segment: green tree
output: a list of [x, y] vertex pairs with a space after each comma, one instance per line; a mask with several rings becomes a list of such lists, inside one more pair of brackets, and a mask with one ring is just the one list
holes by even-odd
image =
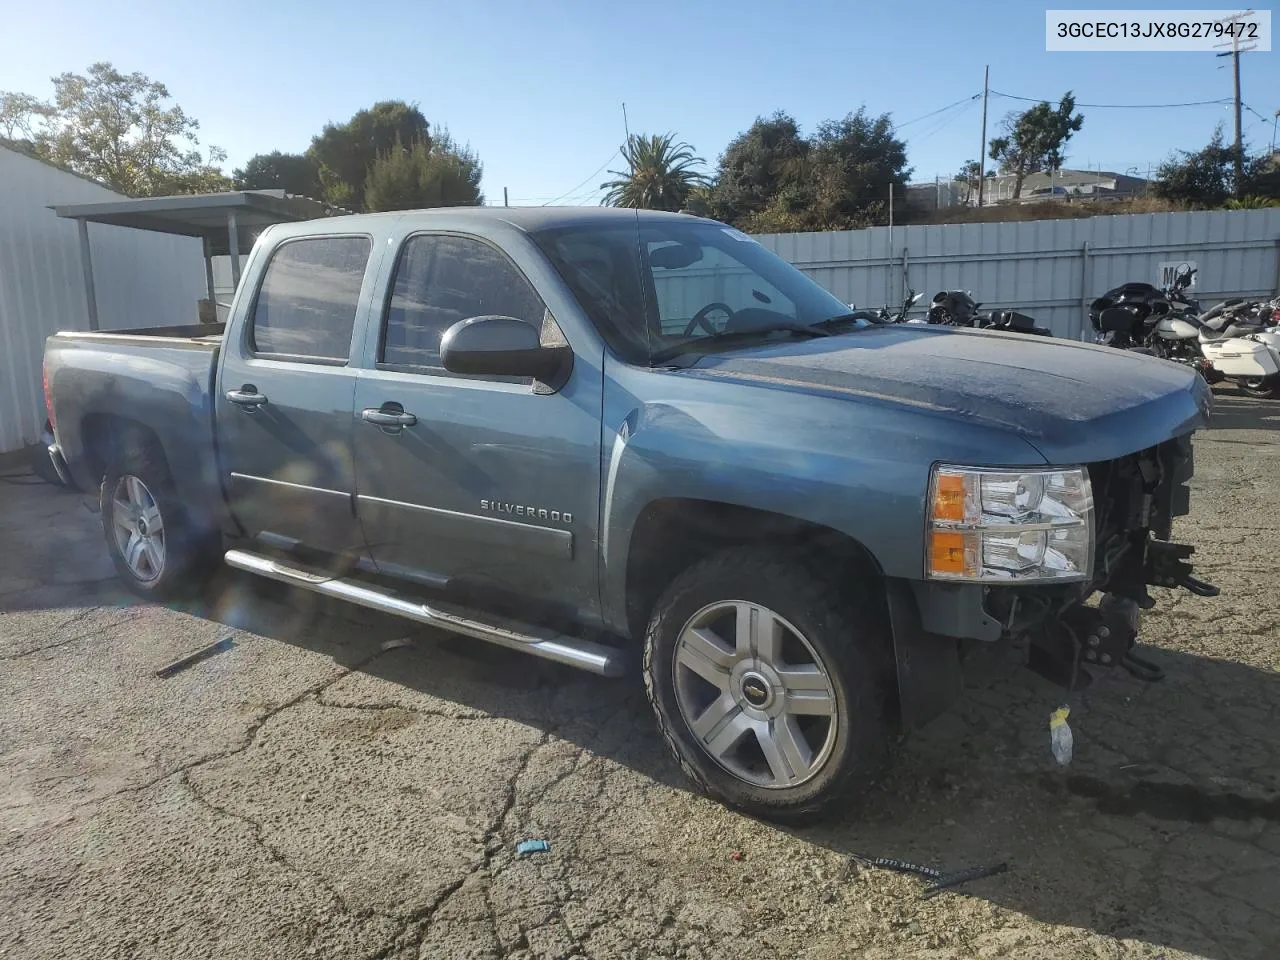
[[677, 211], [682, 208], [693, 190], [706, 184], [707, 178], [695, 168], [705, 163], [687, 143], [675, 141], [674, 133], [659, 135], [631, 135], [620, 150], [628, 169], [624, 171], [607, 171], [616, 178], [600, 185], [607, 192], [602, 204], [621, 207]]
[[343, 124], [328, 123], [313, 140], [307, 154], [317, 165], [325, 199], [336, 205], [356, 210], [365, 210], [364, 184], [376, 160], [398, 148], [411, 151], [419, 144], [430, 147], [429, 124], [417, 106], [397, 100], [380, 102], [367, 109], [359, 111]]
[[823, 229], [848, 229], [866, 226], [881, 216], [890, 188], [897, 192], [905, 188], [910, 169], [907, 165], [905, 143], [894, 136], [891, 118], [887, 113], [873, 118], [861, 107], [857, 112], [848, 114], [843, 120], [822, 122], [811, 139], [810, 158], [813, 170], [813, 187], [818, 208], [814, 211], [818, 223], [832, 225]]
[[13, 92], [0, 92], [0, 137], [12, 141], [16, 140], [34, 142], [38, 125], [47, 114], [47, 106], [37, 98], [29, 94]]
[[880, 220], [892, 185], [896, 193], [903, 188], [910, 171], [906, 164], [905, 143], [895, 137], [889, 115], [871, 116], [862, 108], [839, 119], [822, 122], [810, 137], [803, 136], [795, 119], [783, 112], [757, 118], [750, 128], [732, 140], [718, 161], [716, 176], [708, 195], [712, 215], [750, 232], [782, 232], [857, 228]]
[[1084, 118], [1082, 114], [1074, 113], [1075, 103], [1073, 93], [1068, 90], [1055, 110], [1047, 101], [1021, 112], [1011, 114], [1004, 119], [1004, 135], [991, 140], [989, 156], [1000, 164], [1001, 172], [1015, 176], [1014, 199], [1019, 198], [1025, 178], [1032, 173], [1060, 168], [1064, 159], [1063, 149], [1073, 134], [1081, 129]]
[[718, 218], [742, 226], [747, 218], [764, 210], [782, 190], [784, 183], [794, 180], [799, 164], [808, 155], [810, 144], [801, 134], [797, 122], [789, 115], [780, 111], [767, 118], [759, 116], [748, 129], [730, 142], [719, 159], [714, 182], [709, 195], [711, 213]]
[[742, 206], [756, 207], [730, 221], [749, 232], [782, 232], [857, 229], [880, 221], [884, 216], [891, 187], [900, 199], [910, 169], [906, 165], [905, 143], [895, 137], [889, 115], [871, 116], [863, 108], [840, 119], [822, 122], [813, 135], [800, 141], [804, 146], [783, 140], [784, 152], [761, 152], [771, 163], [757, 168], [765, 174], [757, 179], [756, 197], [771, 189], [761, 205], [757, 199]]
[[198, 148], [198, 122], [173, 103], [166, 86], [138, 72], [123, 74], [106, 61], [92, 64], [84, 74], [65, 73], [53, 78], [54, 97], [47, 103], [25, 94], [4, 94], [0, 102], [0, 124], [11, 134], [23, 134], [37, 156], [91, 178], [131, 197], [224, 190], [231, 184], [218, 167], [226, 153], [212, 146], [203, 154]]
[[308, 155], [290, 154], [274, 151], [268, 154], [259, 154], [250, 158], [243, 168], [236, 169], [233, 174], [234, 184], [237, 190], [274, 189], [283, 189], [289, 194], [317, 199], [322, 197], [323, 190], [316, 161]]
[[409, 147], [398, 145], [380, 155], [371, 167], [362, 188], [365, 208], [371, 211], [381, 211], [469, 205], [479, 205], [484, 201], [479, 186], [483, 167], [470, 147], [456, 145], [446, 132], [442, 132], [429, 144], [419, 141]]
[[1276, 196], [1280, 182], [1275, 163], [1268, 157], [1245, 157], [1243, 165], [1244, 180], [1237, 185], [1235, 174], [1236, 148], [1225, 143], [1222, 128], [1219, 124], [1208, 144], [1198, 152], [1179, 151], [1159, 166], [1152, 192], [1158, 197], [1196, 207], [1212, 208], [1221, 206], [1231, 197], [1253, 195], [1263, 197]]
[[994, 170], [989, 169], [983, 172], [981, 166], [977, 160], [968, 160], [953, 177], [953, 181], [966, 184], [965, 198], [964, 202], [967, 203], [976, 196], [979, 178], [981, 175], [986, 179], [991, 179], [996, 175]]

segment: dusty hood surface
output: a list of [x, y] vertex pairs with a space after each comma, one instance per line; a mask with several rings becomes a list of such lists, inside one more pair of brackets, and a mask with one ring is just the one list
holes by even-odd
[[821, 391], [910, 407], [925, 414], [979, 421], [1018, 433], [1053, 463], [1088, 462], [1119, 457], [1205, 425], [1210, 401], [1208, 386], [1193, 371], [1172, 363], [1116, 349], [1051, 338], [934, 327], [895, 325], [869, 328], [827, 338], [783, 343], [704, 356], [690, 369], [693, 374], [793, 389]]

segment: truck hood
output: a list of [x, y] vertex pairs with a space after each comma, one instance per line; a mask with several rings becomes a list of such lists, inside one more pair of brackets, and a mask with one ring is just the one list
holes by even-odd
[[975, 421], [1015, 433], [1036, 448], [1051, 464], [1071, 464], [1113, 459], [1207, 425], [1211, 394], [1197, 373], [1174, 363], [1113, 348], [1037, 336], [912, 325], [894, 325], [868, 328], [826, 338], [781, 343], [700, 358], [688, 372], [696, 375], [910, 407], [926, 415]]

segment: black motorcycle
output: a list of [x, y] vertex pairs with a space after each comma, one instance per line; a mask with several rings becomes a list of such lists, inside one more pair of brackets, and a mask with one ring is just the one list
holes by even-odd
[[870, 309], [855, 309], [848, 315], [852, 319], [861, 319], [880, 324], [886, 324], [907, 322], [907, 314], [910, 308], [923, 296], [910, 290], [896, 313], [891, 313], [887, 305], [876, 310]]
[[1097, 343], [1155, 356], [1192, 367], [1210, 382], [1220, 379], [1202, 352], [1199, 335], [1202, 326], [1210, 314], [1200, 315], [1199, 301], [1186, 294], [1196, 270], [1186, 269], [1178, 272], [1170, 286], [1164, 290], [1143, 282], [1131, 282], [1112, 289], [1091, 303], [1089, 313]]
[[934, 296], [927, 314], [927, 323], [967, 327], [1002, 332], [1014, 332], [1042, 336], [1052, 336], [1051, 330], [1038, 325], [1034, 318], [1016, 311], [1006, 310], [980, 311], [981, 303], [974, 300], [967, 291], [953, 290], [940, 292]]

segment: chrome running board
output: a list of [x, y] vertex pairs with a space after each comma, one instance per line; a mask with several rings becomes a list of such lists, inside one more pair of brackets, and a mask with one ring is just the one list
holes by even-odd
[[625, 673], [625, 654], [622, 650], [513, 622], [485, 623], [458, 612], [447, 611], [438, 605], [429, 605], [358, 581], [319, 574], [244, 550], [234, 549], [226, 552], [224, 561], [232, 567], [392, 615], [399, 616], [448, 631], [493, 643], [607, 677], [619, 677]]

